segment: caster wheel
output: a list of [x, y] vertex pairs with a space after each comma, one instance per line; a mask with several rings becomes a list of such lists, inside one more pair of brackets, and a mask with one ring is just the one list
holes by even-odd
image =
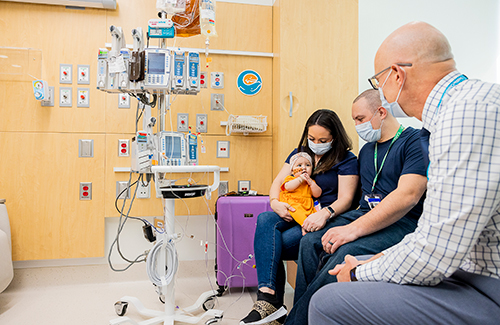
[[119, 316], [124, 316], [127, 310], [128, 304], [128, 302], [125, 302], [119, 301], [114, 304], [116, 314]]
[[205, 322], [205, 325], [215, 324], [221, 322], [222, 318], [223, 317], [219, 317], [215, 316], [217, 317], [210, 319]]
[[215, 296], [210, 296], [212, 297], [207, 298], [203, 304], [202, 305], [203, 309], [206, 311], [210, 310], [208, 309], [213, 309], [215, 306]]
[[220, 297], [224, 294], [225, 290], [225, 288], [221, 286], [219, 286], [219, 288], [217, 290], [217, 296]]

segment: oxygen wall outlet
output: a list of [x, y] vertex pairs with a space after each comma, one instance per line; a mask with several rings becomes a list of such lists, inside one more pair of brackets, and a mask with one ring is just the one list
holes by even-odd
[[62, 107], [71, 107], [72, 105], [72, 88], [70, 87], [60, 87], [59, 106]]
[[65, 84], [71, 84], [72, 82], [72, 65], [70, 64], [60, 64], [60, 83]]
[[177, 116], [177, 131], [180, 132], [188, 132], [189, 130], [189, 114], [185, 113], [178, 113]]
[[130, 95], [126, 93], [122, 93], [118, 95], [118, 108], [130, 108]]
[[205, 133], [207, 133], [207, 114], [196, 114], [196, 132]]
[[77, 107], [83, 107], [88, 108], [89, 106], [89, 92], [90, 94], [89, 88], [78, 88], [77, 91]]
[[224, 109], [224, 94], [211, 93], [211, 110], [218, 110], [223, 111]]
[[90, 66], [88, 65], [78, 65], [77, 68], [77, 83], [80, 84], [90, 84]]

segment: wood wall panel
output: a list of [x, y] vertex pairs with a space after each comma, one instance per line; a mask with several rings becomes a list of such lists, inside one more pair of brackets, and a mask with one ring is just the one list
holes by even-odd
[[[12, 231], [13, 260], [53, 259], [103, 256], [104, 240], [104, 221], [102, 217], [102, 208], [104, 204], [104, 136], [89, 134], [70, 134], [14, 132], [0, 132], [0, 154], [2, 165], [0, 172], [0, 197], [6, 199]], [[94, 158], [78, 158], [78, 139], [94, 139]], [[79, 201], [79, 182], [92, 182], [92, 201]]]
[[[292, 149], [296, 146], [307, 119], [311, 113], [320, 108], [328, 108], [334, 110], [339, 116], [348, 134], [353, 139], [354, 153], [358, 152], [357, 136], [351, 116], [351, 101], [357, 96], [358, 62], [357, 44], [358, 32], [357, 14], [358, 2], [350, 0], [334, 1], [325, 0], [319, 1], [279, 0], [274, 3], [274, 37], [275, 43], [273, 104], [274, 122], [274, 144], [276, 148], [274, 156], [274, 170], [276, 174], [281, 167], [283, 161]], [[290, 102], [289, 97], [290, 91], [293, 95], [293, 116], [289, 117]]]

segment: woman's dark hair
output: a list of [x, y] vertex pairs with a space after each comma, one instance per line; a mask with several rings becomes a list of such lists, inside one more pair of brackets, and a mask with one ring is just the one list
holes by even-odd
[[334, 111], [327, 109], [319, 109], [312, 114], [307, 121], [301, 138], [298, 146], [298, 150], [307, 152], [314, 159], [315, 155], [308, 145], [308, 135], [309, 127], [316, 125], [320, 126], [329, 131], [332, 136], [333, 141], [331, 149], [321, 157], [320, 161], [317, 164], [314, 162], [315, 169], [313, 174], [318, 174], [326, 171], [332, 168], [336, 164], [342, 161], [345, 157], [348, 151], [352, 149], [352, 143], [345, 130], [338, 116]]

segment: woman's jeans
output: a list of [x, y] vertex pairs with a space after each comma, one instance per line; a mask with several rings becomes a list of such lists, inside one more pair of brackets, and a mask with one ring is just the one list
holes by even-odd
[[275, 212], [263, 212], [258, 217], [254, 240], [254, 248], [259, 288], [266, 287], [275, 290], [278, 300], [283, 304], [284, 290], [286, 281], [286, 277], [283, 260], [295, 260], [298, 258], [299, 244], [302, 237], [302, 227], [294, 221], [288, 222], [284, 220]]

